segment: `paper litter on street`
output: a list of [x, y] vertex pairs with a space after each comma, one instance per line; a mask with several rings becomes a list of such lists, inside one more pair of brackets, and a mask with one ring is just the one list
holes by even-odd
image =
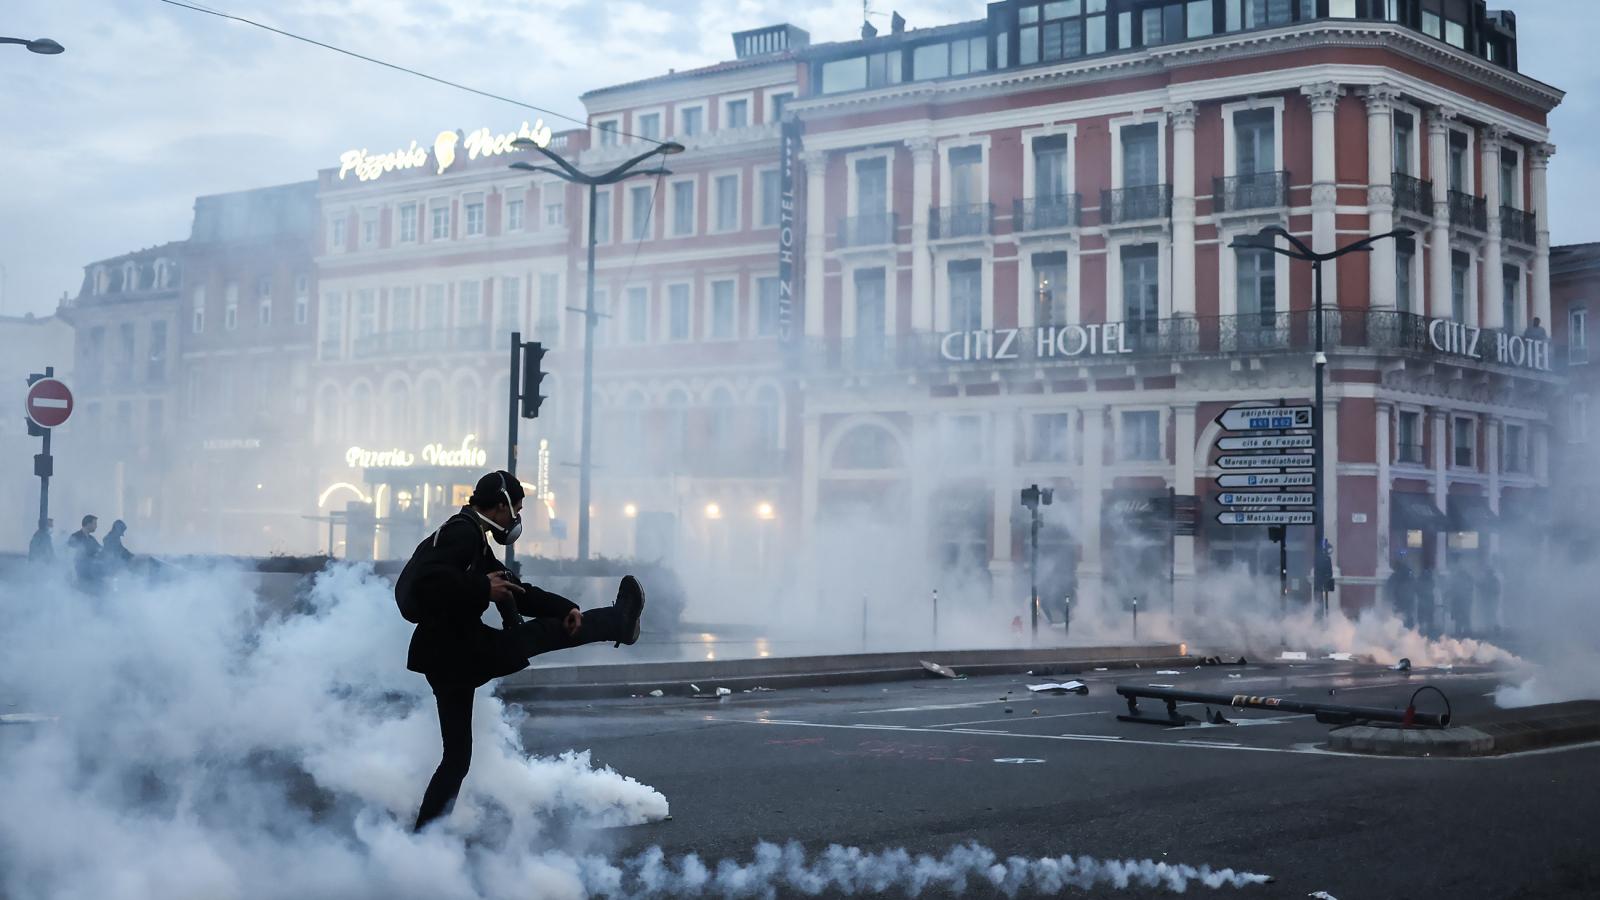
[[1068, 692], [1073, 692], [1085, 695], [1088, 691], [1088, 684], [1075, 680], [1062, 683], [1044, 683], [1032, 685], [1028, 685], [1028, 689], [1033, 692], [1061, 693]]
[[1287, 660], [1304, 661], [1308, 659], [1308, 655], [1306, 651], [1283, 651], [1279, 658], [1282, 660]]
[[1156, 674], [1165, 675], [1179, 675], [1183, 673], [1181, 671], [1175, 670], [1158, 670]]
[[1339, 661], [1352, 661], [1352, 653], [1348, 652], [1337, 652], [1329, 654], [1326, 658], [1330, 660]]

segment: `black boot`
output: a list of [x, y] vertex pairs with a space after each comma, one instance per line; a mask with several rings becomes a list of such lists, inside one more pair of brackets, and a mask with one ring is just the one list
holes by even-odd
[[640, 636], [640, 623], [645, 602], [645, 596], [642, 586], [631, 574], [621, 580], [614, 606], [622, 617], [620, 635], [614, 646], [634, 645]]

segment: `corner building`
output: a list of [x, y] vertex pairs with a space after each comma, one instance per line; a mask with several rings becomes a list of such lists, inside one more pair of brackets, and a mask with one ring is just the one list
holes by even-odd
[[[1324, 266], [1326, 350], [1325, 469], [1327, 534], [1333, 544], [1339, 603], [1352, 610], [1373, 602], [1396, 560], [1441, 572], [1493, 550], [1548, 481], [1549, 407], [1558, 384], [1551, 363], [1546, 167], [1552, 152], [1545, 118], [1563, 94], [1517, 72], [1515, 17], [1469, 0], [1071, 0], [1045, 3], [1004, 0], [978, 21], [809, 48], [805, 95], [791, 107], [805, 128], [803, 519], [817, 530], [841, 514], [926, 524], [925, 546], [938, 566], [967, 573], [997, 601], [1026, 609], [1028, 524], [1017, 491], [1033, 482], [1057, 490], [1040, 543], [1041, 591], [1088, 599], [1192, 602], [1197, 577], [1235, 564], [1276, 573], [1278, 553], [1263, 529], [1219, 525], [1216, 415], [1234, 404], [1312, 401], [1313, 286], [1310, 265], [1232, 242], [1278, 225], [1321, 252], [1402, 226], [1415, 233]], [[1174, 535], [1163, 502], [1172, 493], [1200, 497], [1198, 535]], [[1290, 573], [1307, 589], [1312, 529], [1289, 528]]]

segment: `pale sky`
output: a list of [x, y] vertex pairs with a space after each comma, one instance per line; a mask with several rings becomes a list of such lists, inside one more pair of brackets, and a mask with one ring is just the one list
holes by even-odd
[[[151, 0], [8, 0], [0, 11], [0, 36], [53, 37], [68, 49], [54, 58], [0, 45], [0, 106], [7, 124], [0, 145], [4, 214], [0, 216], [0, 314], [49, 313], [62, 293], [76, 294], [87, 262], [187, 236], [194, 197], [312, 178], [347, 148], [365, 146], [378, 153], [447, 128], [510, 130], [535, 114], [241, 25]], [[731, 32], [786, 21], [807, 29], [817, 42], [852, 38], [860, 27], [860, 0], [201, 0], [206, 5], [580, 118], [584, 90], [731, 58]], [[1600, 3], [1595, 0], [1504, 0], [1518, 14], [1522, 72], [1569, 92], [1551, 121], [1557, 151], [1550, 174], [1554, 243], [1600, 241], [1600, 218], [1593, 210], [1600, 186], [1600, 71], [1594, 60], [1593, 35], [1600, 33]], [[983, 17], [984, 0], [875, 0], [873, 9], [899, 9], [913, 29]]]

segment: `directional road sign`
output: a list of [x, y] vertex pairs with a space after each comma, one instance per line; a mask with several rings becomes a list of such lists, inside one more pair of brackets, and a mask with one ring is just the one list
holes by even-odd
[[1216, 420], [1225, 430], [1239, 431], [1279, 430], [1308, 428], [1312, 427], [1312, 406], [1292, 406], [1286, 407], [1256, 406], [1231, 408], [1221, 413]]
[[1269, 435], [1226, 437], [1219, 438], [1217, 442], [1218, 449], [1225, 451], [1311, 449], [1315, 438], [1310, 434], [1287, 434], [1285, 435]]
[[1215, 479], [1218, 486], [1224, 488], [1308, 487], [1313, 486], [1315, 482], [1315, 472], [1289, 472], [1287, 473], [1269, 473], [1227, 474], [1219, 476]]
[[1224, 506], [1265, 505], [1269, 504], [1283, 506], [1309, 506], [1314, 504], [1314, 493], [1308, 492], [1244, 491], [1246, 492], [1223, 492], [1218, 495], [1218, 502]]
[[1293, 511], [1257, 512], [1237, 512], [1231, 511], [1219, 512], [1216, 517], [1219, 523], [1226, 526], [1302, 525], [1314, 524], [1315, 516], [1312, 511]]
[[1258, 455], [1225, 455], [1218, 458], [1217, 465], [1224, 469], [1260, 469], [1305, 468], [1314, 466], [1314, 456], [1310, 454], [1262, 454]]
[[52, 428], [62, 425], [69, 417], [73, 408], [73, 398], [71, 392], [63, 382], [54, 378], [42, 378], [31, 385], [26, 397], [26, 408], [27, 414], [34, 424], [42, 428]]

